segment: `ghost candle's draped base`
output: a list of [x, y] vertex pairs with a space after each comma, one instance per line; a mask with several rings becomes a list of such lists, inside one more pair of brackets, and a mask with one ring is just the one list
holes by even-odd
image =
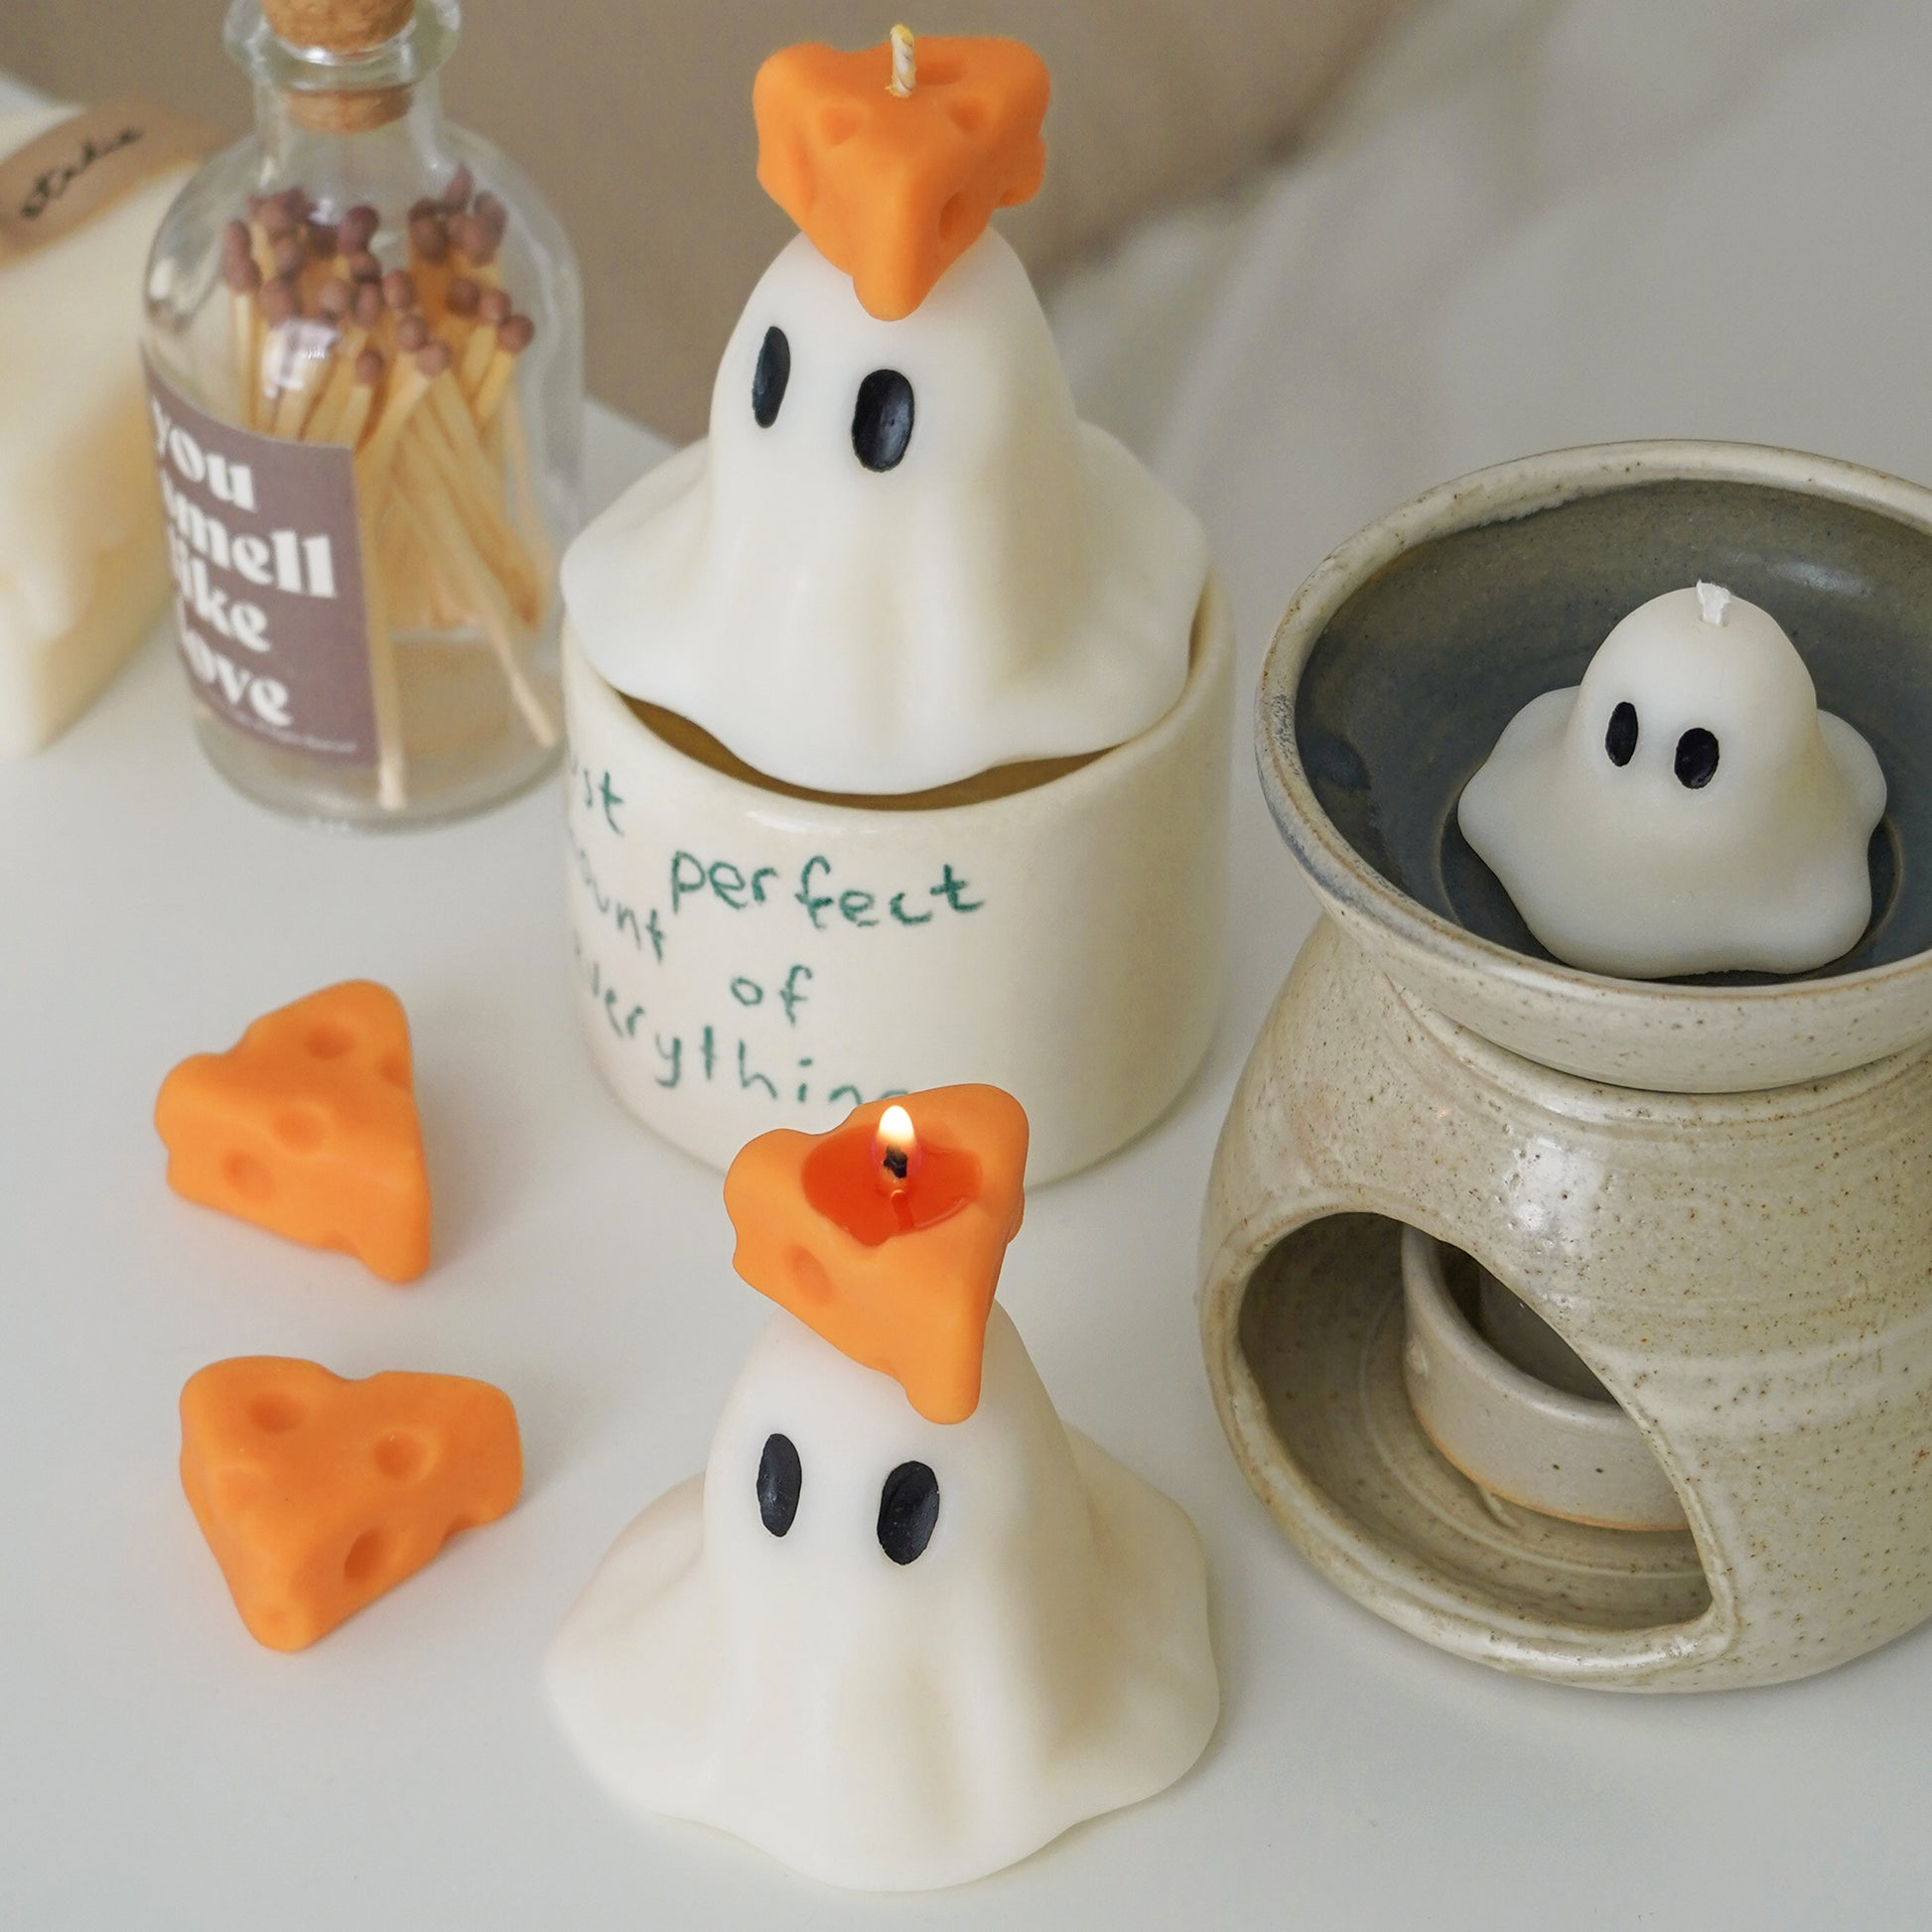
[[[923, 1889], [972, 1879], [1020, 1860], [1078, 1821], [1150, 1796], [1185, 1772], [1205, 1745], [1219, 1712], [1199, 1542], [1179, 1508], [1060, 1422], [1012, 1322], [996, 1307], [987, 1329], [982, 1398], [967, 1422], [940, 1426], [920, 1418], [892, 1379], [848, 1360], [787, 1314], [774, 1314], [727, 1402], [705, 1474], [664, 1495], [620, 1539], [561, 1631], [549, 1660], [549, 1687], [571, 1739], [603, 1782], [626, 1804], [723, 1828], [813, 1876], [860, 1889]], [[784, 1508], [765, 1509], [782, 1471]]]

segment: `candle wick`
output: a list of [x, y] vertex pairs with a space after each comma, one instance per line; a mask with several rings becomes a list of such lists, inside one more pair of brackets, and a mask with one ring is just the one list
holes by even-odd
[[884, 1154], [882, 1164], [887, 1171], [897, 1181], [905, 1181], [909, 1171], [909, 1160], [907, 1151], [900, 1148], [889, 1148]]
[[1701, 580], [1695, 586], [1702, 621], [1721, 627], [1726, 623], [1728, 609], [1733, 600], [1730, 592], [1725, 587]]
[[916, 85], [916, 64], [913, 35], [910, 29], [900, 23], [891, 28], [892, 72], [887, 91], [901, 98], [911, 95]]

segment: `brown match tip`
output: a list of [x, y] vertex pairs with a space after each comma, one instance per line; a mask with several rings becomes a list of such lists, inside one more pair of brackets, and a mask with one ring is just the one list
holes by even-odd
[[471, 263], [481, 266], [493, 259], [500, 237], [482, 217], [475, 213], [462, 213], [450, 216], [449, 227], [451, 238]]
[[271, 251], [271, 259], [276, 275], [284, 277], [293, 277], [300, 273], [308, 258], [307, 251], [299, 237], [292, 232], [276, 240]]
[[353, 317], [357, 325], [366, 331], [376, 327], [383, 313], [383, 305], [380, 290], [374, 281], [355, 283], [354, 288]]
[[251, 253], [251, 239], [247, 222], [233, 218], [224, 225], [222, 239], [222, 250], [224, 255], [244, 256]]
[[412, 309], [417, 305], [418, 295], [414, 279], [407, 270], [398, 268], [389, 271], [381, 277], [382, 299], [389, 308], [398, 312]]
[[351, 279], [359, 283], [375, 284], [379, 282], [383, 272], [378, 258], [365, 248], [346, 253], [345, 265]]
[[420, 257], [432, 263], [441, 262], [449, 251], [450, 238], [441, 213], [423, 213], [411, 218], [408, 229], [411, 246]]
[[286, 280], [272, 279], [262, 283], [259, 300], [262, 316], [271, 326], [278, 326], [290, 320], [297, 314], [299, 305], [294, 290]]
[[489, 288], [481, 293], [479, 307], [480, 319], [486, 325], [500, 327], [511, 316], [511, 301], [507, 292], [499, 288]]
[[508, 210], [501, 199], [492, 193], [485, 191], [477, 196], [474, 207], [475, 213], [485, 225], [499, 243], [506, 230], [508, 222]]
[[450, 312], [463, 320], [477, 316], [482, 292], [479, 284], [467, 276], [457, 276], [452, 278], [445, 292], [445, 303]]
[[528, 346], [534, 336], [534, 323], [527, 315], [513, 314], [497, 329], [497, 346], [513, 355], [521, 353]]
[[474, 176], [467, 164], [459, 164], [444, 187], [440, 199], [443, 209], [449, 212], [462, 211], [468, 205], [474, 191]]
[[372, 347], [364, 347], [357, 356], [353, 368], [354, 381], [364, 386], [372, 386], [382, 377], [384, 362], [380, 352]]
[[231, 291], [250, 295], [260, 289], [262, 282], [260, 270], [251, 255], [244, 253], [239, 255], [224, 255], [220, 270], [222, 280]]
[[379, 214], [372, 206], [364, 204], [354, 206], [345, 210], [339, 225], [339, 240], [342, 253], [350, 254], [365, 250], [379, 227]]
[[429, 339], [428, 325], [421, 313], [411, 313], [403, 317], [397, 327], [396, 338], [398, 348], [403, 352], [412, 353], [424, 346]]
[[438, 340], [430, 342], [415, 352], [414, 361], [419, 372], [432, 380], [448, 371], [453, 361], [452, 351], [446, 343]]
[[332, 257], [339, 251], [340, 231], [338, 224], [312, 221], [307, 228], [308, 249], [312, 256], [321, 259]]
[[272, 240], [279, 240], [292, 233], [297, 219], [281, 197], [270, 197], [262, 203], [257, 218], [265, 234]]
[[320, 315], [333, 322], [339, 322], [348, 315], [354, 304], [355, 292], [353, 285], [341, 276], [331, 276], [317, 292], [317, 307]]

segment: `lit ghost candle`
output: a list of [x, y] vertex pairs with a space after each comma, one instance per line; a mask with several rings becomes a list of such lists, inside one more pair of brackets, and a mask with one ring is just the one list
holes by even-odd
[[1017, 1102], [996, 1088], [959, 1086], [861, 1109], [830, 1135], [773, 1132], [747, 1146], [725, 1183], [741, 1274], [779, 1304], [726, 1403], [705, 1472], [660, 1497], [616, 1544], [555, 1641], [549, 1683], [570, 1737], [605, 1784], [636, 1808], [720, 1826], [813, 1876], [862, 1889], [925, 1888], [967, 1880], [1017, 1861], [1080, 1820], [1153, 1795], [1182, 1774], [1202, 1750], [1219, 1712], [1199, 1544], [1180, 1510], [1059, 1420], [1014, 1326], [992, 1300], [1008, 1241], [1020, 1224], [1028, 1124]]
[[1820, 710], [1812, 680], [1792, 641], [1768, 613], [1710, 583], [1650, 600], [1611, 629], [1578, 686], [1546, 693], [1517, 714], [1459, 799], [1458, 822], [1470, 845], [1501, 881], [1531, 931], [1559, 959], [1589, 970], [1642, 979], [1736, 969], [1795, 974], [1825, 964], [1854, 946], [1871, 916], [1867, 844], [1885, 806], [1886, 784], [1871, 747], [1846, 721]]
[[565, 599], [583, 651], [612, 686], [699, 725], [759, 773], [789, 783], [842, 794], [911, 793], [1019, 760], [1097, 753], [1153, 727], [1180, 696], [1208, 561], [1199, 525], [1114, 439], [1078, 419], [1045, 320], [1020, 260], [987, 222], [995, 208], [1028, 200], [1040, 183], [1047, 71], [1029, 48], [999, 39], [912, 39], [902, 32], [860, 54], [793, 46], [764, 63], [755, 89], [761, 183], [802, 228], [755, 288], [718, 369], [708, 436], [645, 478], [577, 540], [563, 566]]

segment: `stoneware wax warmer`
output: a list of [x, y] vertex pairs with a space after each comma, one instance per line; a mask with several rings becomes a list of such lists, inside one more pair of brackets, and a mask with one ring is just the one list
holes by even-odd
[[[1214, 1164], [1203, 1232], [1202, 1333], [1222, 1425], [1249, 1478], [1298, 1547], [1335, 1584], [1402, 1627], [1461, 1656], [1552, 1680], [1662, 1691], [1763, 1684], [1821, 1671], [1898, 1636], [1932, 1609], [1932, 492], [1838, 462], [1743, 446], [1653, 442], [1540, 455], [1445, 485], [1356, 536], [1315, 571], [1287, 613], [1262, 674], [1258, 757], [1272, 812], [1324, 909], [1267, 1021], [1235, 1097]], [[1554, 963], [1456, 830], [1455, 800], [1510, 719], [1538, 693], [1575, 683], [1612, 625], [1648, 599], [1705, 578], [1774, 613], [1804, 657], [1823, 704], [1870, 741], [1890, 791], [1869, 849], [1873, 917], [1849, 953], [1812, 974], [1638, 983]]]
[[720, 363], [708, 436], [648, 476], [586, 532], [565, 561], [565, 694], [573, 755], [571, 896], [586, 1022], [597, 1063], [626, 1106], [678, 1145], [721, 1167], [752, 1136], [776, 1126], [823, 1127], [863, 1101], [965, 1078], [997, 1081], [1027, 1105], [1040, 1182], [1099, 1160], [1156, 1119], [1189, 1077], [1209, 1039], [1223, 970], [1230, 628], [1197, 522], [1112, 437], [1079, 421], [1045, 320], [1017, 256], [986, 219], [1037, 187], [1047, 78], [1036, 57], [1013, 41], [908, 37], [857, 54], [793, 47], [767, 61], [756, 86], [761, 181], [802, 227], [758, 285]]

